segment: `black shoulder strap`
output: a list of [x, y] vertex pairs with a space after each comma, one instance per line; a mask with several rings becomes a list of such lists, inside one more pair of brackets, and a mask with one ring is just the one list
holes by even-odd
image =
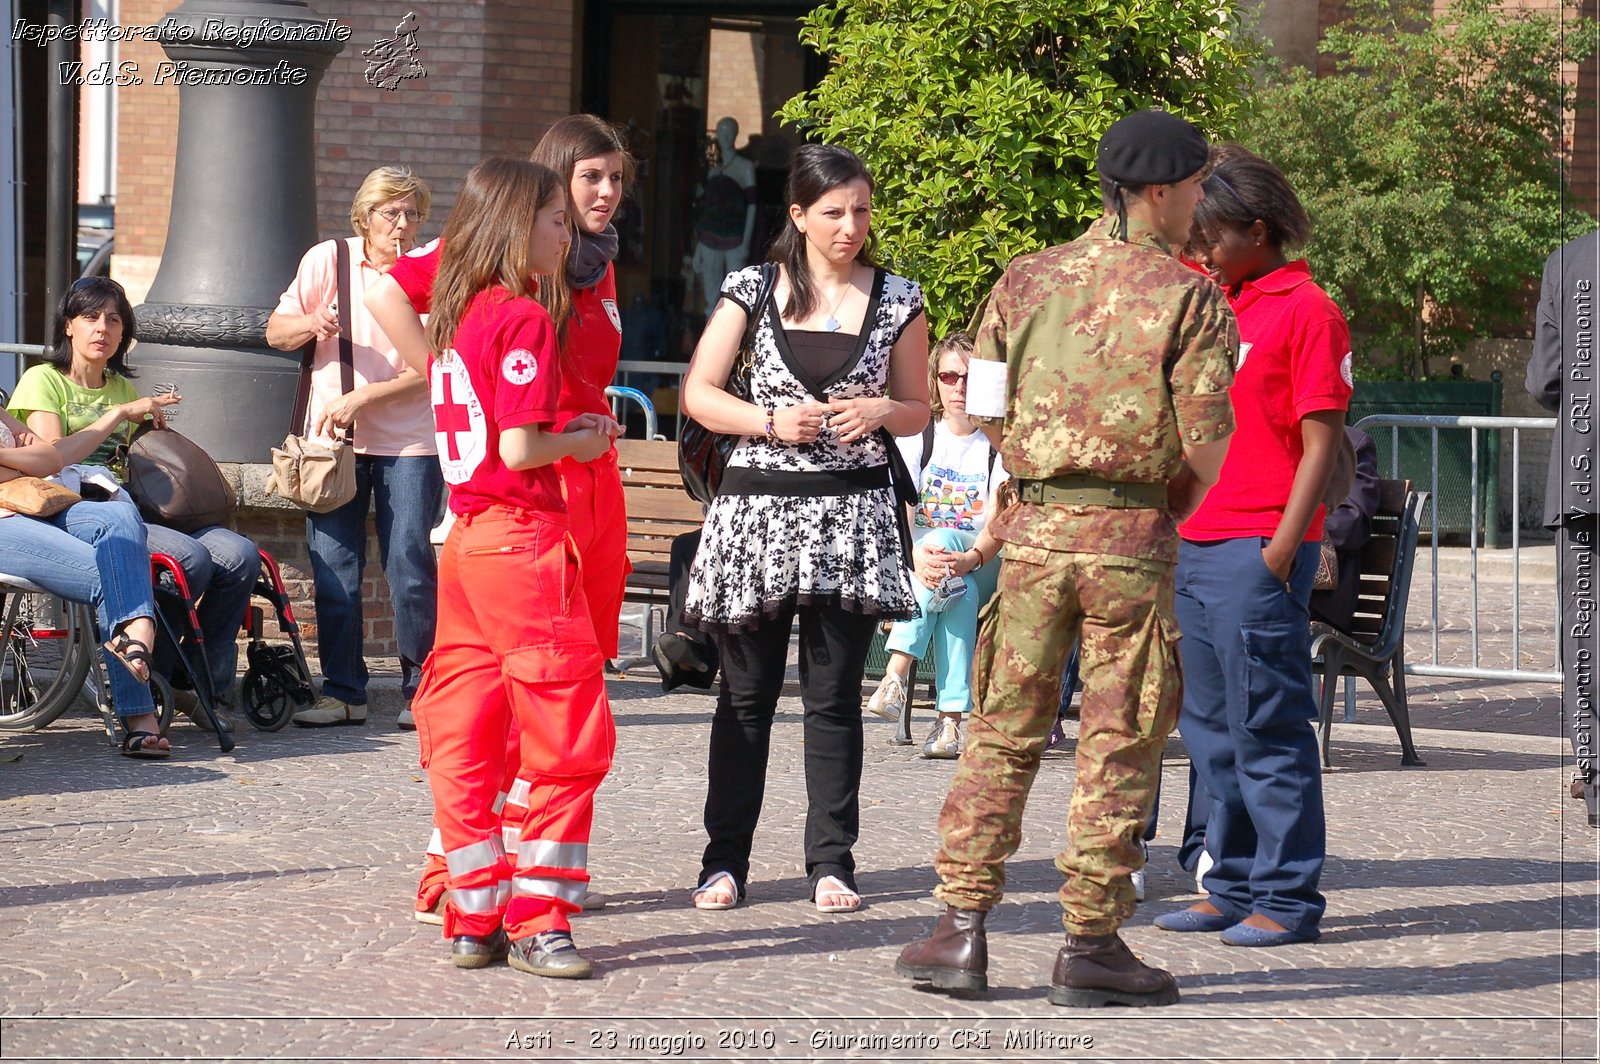
[[919, 469], [925, 473], [932, 452], [934, 437], [934, 423], [931, 417], [922, 433], [922, 448]]
[[[339, 237], [335, 242], [338, 312], [340, 328], [341, 393], [345, 394], [353, 389], [353, 344], [350, 338], [349, 315], [349, 255], [347, 242]], [[318, 341], [314, 337], [301, 350], [301, 362], [295, 402], [291, 416], [289, 432], [303, 434], [310, 430], [307, 421], [311, 384], [311, 376]]]
[[340, 335], [341, 394], [348, 394], [353, 388], [353, 342], [351, 338], [350, 278], [350, 259], [347, 239], [339, 238], [336, 243], [338, 298], [338, 311]]

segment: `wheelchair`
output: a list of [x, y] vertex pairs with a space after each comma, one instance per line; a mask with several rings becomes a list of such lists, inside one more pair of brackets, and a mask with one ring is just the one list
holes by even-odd
[[[105, 665], [98, 650], [102, 641], [92, 607], [66, 601], [25, 580], [0, 573], [0, 731], [34, 731], [51, 723], [82, 698], [99, 710], [107, 733], [114, 741], [116, 722]], [[253, 593], [273, 606], [280, 630], [291, 640], [287, 644], [267, 642], [262, 636], [264, 613], [254, 605], [247, 615], [247, 669], [241, 685], [246, 714], [257, 730], [276, 731], [287, 725], [295, 709], [315, 703], [316, 693], [293, 611], [275, 558], [261, 550], [261, 570]], [[215, 725], [216, 696], [204, 666], [205, 655], [195, 600], [180, 564], [167, 554], [151, 555], [152, 579], [158, 606], [156, 613], [157, 630], [177, 649], [175, 673], [191, 682], [200, 711], [210, 716], [223, 753], [234, 747], [232, 736]], [[170, 681], [153, 673], [149, 684], [163, 732], [171, 725], [176, 700]], [[181, 626], [169, 620], [169, 612], [182, 614]]]
[[[47, 726], [82, 700], [99, 710], [108, 738], [116, 740], [116, 720], [109, 693], [109, 682], [98, 650], [101, 642], [92, 607], [67, 601], [23, 579], [0, 572], [0, 731], [30, 732]], [[175, 703], [171, 686], [161, 676], [151, 676], [150, 688], [162, 731], [171, 724]]]

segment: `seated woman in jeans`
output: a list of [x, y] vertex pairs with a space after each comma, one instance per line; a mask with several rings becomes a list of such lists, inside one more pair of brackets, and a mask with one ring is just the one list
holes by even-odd
[[[43, 441], [54, 443], [65, 462], [105, 466], [115, 471], [120, 464], [118, 450], [138, 423], [150, 418], [159, 429], [166, 424], [162, 409], [181, 400], [175, 393], [141, 398], [131, 382], [126, 355], [137, 334], [132, 308], [121, 286], [107, 278], [90, 277], [75, 282], [57, 306], [52, 351], [47, 364], [31, 367], [20, 379], [8, 409]], [[182, 567], [192, 593], [200, 596], [198, 614], [211, 684], [220, 711], [231, 702], [237, 666], [237, 640], [259, 571], [259, 551], [251, 540], [217, 524], [189, 534], [150, 524], [145, 532], [148, 552], [172, 555]], [[158, 646], [155, 669], [170, 675], [174, 649]], [[133, 508], [122, 492], [114, 504]], [[190, 712], [197, 723], [206, 719]]]
[[970, 681], [980, 608], [996, 590], [1000, 543], [986, 528], [997, 488], [1008, 478], [987, 438], [965, 414], [967, 369], [972, 355], [972, 338], [958, 332], [935, 345], [930, 356], [930, 405], [935, 422], [921, 435], [898, 440], [906, 464], [921, 486], [921, 501], [912, 518], [914, 576], [913, 587], [922, 616], [894, 624], [885, 646], [891, 652], [887, 670], [867, 709], [890, 720], [899, 716], [908, 698], [907, 681], [914, 663], [934, 649], [938, 660], [937, 717], [921, 750], [925, 759], [959, 758], [963, 742], [963, 723], [971, 708]]
[[[0, 508], [0, 573], [26, 580], [66, 600], [96, 607], [114, 709], [124, 730], [120, 751], [126, 756], [142, 759], [168, 758], [171, 743], [161, 734], [148, 684], [150, 651], [155, 635], [153, 598], [143, 524], [134, 508], [119, 503], [82, 501], [48, 518], [26, 516]], [[51, 476], [64, 466], [60, 453], [49, 444], [40, 441], [14, 418], [0, 410], [0, 484], [25, 476]]]

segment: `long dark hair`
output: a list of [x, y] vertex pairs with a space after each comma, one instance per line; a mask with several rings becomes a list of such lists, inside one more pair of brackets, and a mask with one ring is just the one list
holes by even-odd
[[[453, 343], [453, 338], [470, 301], [479, 292], [496, 284], [503, 285], [516, 297], [533, 298], [536, 292], [530, 261], [530, 237], [538, 211], [551, 203], [565, 203], [565, 188], [557, 174], [542, 165], [517, 159], [489, 158], [471, 169], [452, 209], [442, 235], [444, 249], [432, 293], [426, 336], [429, 348], [441, 356]], [[549, 280], [541, 275], [537, 284], [542, 287]]]
[[1275, 165], [1237, 146], [1227, 145], [1214, 150], [1214, 158], [1221, 156], [1202, 183], [1206, 196], [1196, 208], [1193, 219], [1194, 231], [1214, 234], [1223, 227], [1247, 230], [1257, 219], [1263, 222], [1268, 240], [1278, 249], [1304, 246], [1311, 234], [1310, 220], [1288, 180]]
[[126, 363], [126, 353], [137, 337], [137, 329], [132, 306], [122, 286], [108, 277], [82, 277], [72, 284], [57, 304], [53, 327], [52, 347], [45, 360], [65, 376], [71, 368], [73, 352], [66, 331], [67, 322], [76, 317], [91, 315], [113, 304], [123, 323], [122, 341], [106, 364], [106, 370], [130, 379], [136, 376]]
[[[829, 191], [839, 186], [858, 179], [865, 181], [870, 191], [875, 187], [872, 177], [862, 160], [847, 148], [831, 145], [808, 144], [800, 147], [794, 155], [786, 190], [786, 198], [789, 203], [807, 209]], [[805, 237], [796, 227], [790, 215], [783, 230], [773, 243], [769, 259], [782, 265], [790, 280], [790, 296], [782, 315], [792, 320], [800, 320], [810, 315], [817, 307], [817, 294], [809, 271]], [[875, 267], [876, 234], [870, 230], [854, 261]]]

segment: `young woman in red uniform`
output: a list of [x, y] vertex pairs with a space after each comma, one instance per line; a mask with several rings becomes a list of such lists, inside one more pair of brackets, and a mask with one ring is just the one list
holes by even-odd
[[[604, 685], [602, 652], [595, 639], [556, 467], [563, 460], [593, 461], [612, 446], [607, 426], [595, 415], [559, 418], [562, 368], [554, 321], [534, 297], [539, 283], [559, 271], [569, 239], [563, 183], [549, 168], [516, 160], [491, 158], [471, 171], [447, 224], [426, 339], [438, 356], [428, 368], [440, 460], [456, 519], [441, 553], [438, 632], [414, 706], [424, 766], [428, 769], [448, 873], [444, 926], [457, 967], [481, 968], [504, 956], [520, 971], [562, 978], [588, 978], [593, 969], [572, 944], [568, 916], [579, 909], [588, 879], [586, 861], [594, 793], [610, 766], [615, 735]], [[514, 856], [503, 846], [498, 795], [510, 770], [530, 787]], [[517, 764], [508, 770], [506, 737], [514, 720], [520, 736]]]
[[[542, 287], [538, 297], [557, 324], [564, 368], [557, 423], [585, 413], [604, 418], [613, 436], [622, 432], [612, 419], [605, 391], [614, 378], [621, 347], [621, 319], [617, 308], [614, 265], [619, 240], [612, 219], [634, 177], [634, 164], [619, 130], [598, 117], [578, 113], [556, 122], [540, 141], [530, 158], [565, 177], [568, 194], [568, 224], [572, 239], [562, 283]], [[601, 651], [609, 660], [619, 653], [619, 617], [629, 566], [626, 553], [626, 516], [621, 478], [614, 448], [592, 461], [564, 460], [558, 466], [572, 534], [582, 560], [584, 586]], [[425, 352], [420, 315], [428, 313], [444, 244], [439, 239], [404, 257], [388, 275], [395, 283], [375, 287], [367, 305], [399, 349]], [[414, 908], [420, 922], [439, 923], [445, 871], [436, 833], [430, 847]], [[511, 779], [505, 786], [510, 824], [527, 793], [522, 781]], [[585, 909], [601, 907], [604, 898], [591, 892], [584, 899]], [[514, 847], [517, 841], [508, 828], [506, 843]]]
[[1214, 861], [1203, 882], [1209, 898], [1186, 909], [1156, 917], [1156, 926], [1168, 931], [1221, 931], [1224, 945], [1274, 946], [1315, 940], [1326, 902], [1318, 887], [1325, 856], [1325, 825], [1310, 669], [1308, 605], [1325, 518], [1321, 501], [1344, 436], [1343, 421], [1351, 394], [1351, 347], [1347, 321], [1301, 260], [1290, 261], [1285, 250], [1305, 244], [1311, 225], [1284, 175], [1270, 163], [1235, 148], [1204, 182], [1205, 196], [1193, 218], [1200, 262], [1224, 288], [1239, 322], [1240, 352], [1230, 396], [1238, 425], [1219, 477], [1196, 512], [1181, 526], [1176, 601], [1184, 684], [1180, 730], [1205, 793], [1205, 848]]

